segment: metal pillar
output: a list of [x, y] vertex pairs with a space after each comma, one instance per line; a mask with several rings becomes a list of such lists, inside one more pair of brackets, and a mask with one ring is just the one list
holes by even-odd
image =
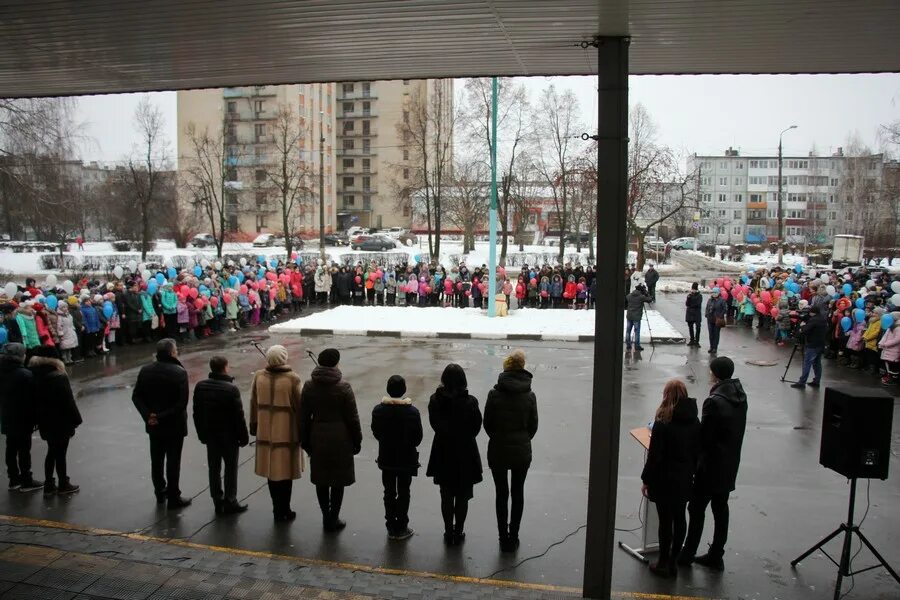
[[497, 152], [498, 143], [497, 134], [498, 82], [497, 77], [492, 77], [491, 136], [491, 175], [492, 179], [491, 188], [491, 199], [489, 215], [489, 266], [488, 317], [496, 317], [496, 302], [495, 298], [497, 291], [496, 271], [497, 261], [496, 251], [497, 233]]
[[324, 113], [322, 101], [322, 84], [319, 84], [320, 127], [319, 154], [319, 232], [320, 258], [324, 265], [325, 257], [325, 243], [324, 239], [325, 231], [325, 221], [324, 212], [325, 208], [324, 193], [324, 146], [325, 142], [324, 129]]
[[626, 222], [628, 103], [628, 53], [629, 39], [625, 37], [598, 37], [598, 150], [597, 275], [603, 287], [610, 292], [609, 308], [596, 310], [591, 432], [587, 520], [583, 595], [587, 598], [610, 599], [611, 589], [619, 450], [622, 374], [623, 367], [624, 281], [620, 273], [626, 260]]

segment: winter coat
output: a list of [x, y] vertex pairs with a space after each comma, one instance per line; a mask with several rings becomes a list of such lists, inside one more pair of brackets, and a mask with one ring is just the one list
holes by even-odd
[[653, 289], [658, 281], [660, 276], [658, 271], [651, 267], [644, 275], [644, 279], [648, 287]]
[[864, 326], [862, 322], [857, 322], [855, 321], [850, 331], [846, 345], [849, 350], [860, 352], [864, 346], [863, 338]]
[[489, 469], [528, 469], [532, 459], [532, 440], [538, 429], [538, 417], [536, 397], [531, 388], [532, 374], [525, 370], [510, 370], [501, 373], [495, 386], [489, 392], [485, 403], [483, 425], [489, 439], [487, 458]]
[[187, 304], [184, 302], [178, 301], [176, 305], [176, 319], [179, 325], [188, 325], [190, 320], [190, 313]]
[[563, 291], [563, 285], [561, 277], [557, 275], [553, 277], [550, 288], [550, 293], [551, 297], [556, 298], [561, 298]]
[[413, 277], [411, 277], [407, 284], [407, 292], [413, 294], [418, 293], [419, 284], [417, 280]]
[[37, 403], [38, 428], [42, 439], [47, 440], [67, 439], [73, 436], [77, 427], [82, 424], [82, 418], [76, 404], [64, 364], [59, 359], [35, 356], [29, 362], [29, 368], [33, 374], [33, 393]]
[[195, 385], [193, 397], [193, 419], [200, 443], [226, 447], [246, 446], [249, 442], [248, 429], [244, 414], [240, 391], [233, 383], [233, 377], [225, 374], [210, 373], [208, 377]]
[[823, 314], [811, 315], [809, 320], [803, 325], [801, 330], [805, 340], [806, 349], [823, 349], [828, 333], [828, 324]]
[[725, 300], [719, 297], [711, 296], [707, 302], [705, 312], [706, 319], [714, 323], [717, 318], [724, 319], [726, 314], [727, 308]]
[[[46, 309], [48, 310], [43, 311], [48, 325], [49, 330], [48, 333], [52, 339], [52, 345], [58, 346], [61, 340], [58, 328], [58, 316], [56, 311]], [[39, 336], [41, 335], [39, 326]]]
[[869, 323], [863, 335], [863, 339], [865, 344], [865, 348], [876, 352], [878, 348], [878, 341], [881, 331], [881, 325], [880, 318], [876, 316], [869, 317]]
[[[373, 284], [373, 288], [376, 294], [382, 294], [385, 290], [385, 281], [381, 278], [376, 278]], [[439, 289], [437, 286], [435, 289]]]
[[33, 391], [33, 373], [16, 360], [6, 356], [0, 356], [0, 433], [7, 435], [14, 435], [30, 437], [37, 424], [37, 405]]
[[700, 323], [702, 320], [702, 295], [697, 291], [691, 291], [688, 295], [685, 301], [686, 310], [685, 317], [685, 321], [691, 323]]
[[301, 378], [288, 366], [268, 367], [255, 373], [251, 387], [250, 433], [256, 437], [255, 471], [257, 475], [275, 481], [299, 479], [305, 468], [304, 458], [300, 450], [301, 426], [299, 418], [301, 406]]
[[41, 346], [54, 347], [55, 345], [55, 330], [51, 327], [48, 315], [43, 309], [35, 311], [34, 320]]
[[782, 298], [778, 304], [779, 313], [776, 319], [776, 323], [779, 329], [787, 331], [791, 329], [792, 325], [791, 321], [789, 304], [786, 299]]
[[232, 320], [236, 320], [238, 317], [238, 301], [235, 294], [230, 294], [230, 302], [225, 303], [226, 318]]
[[740, 308], [741, 314], [746, 317], [752, 317], [756, 314], [756, 310], [754, 305], [749, 297], [745, 297], [744, 301], [741, 303]]
[[132, 322], [140, 322], [143, 318], [143, 313], [145, 309], [142, 299], [141, 294], [129, 291], [124, 294], [124, 312], [120, 311], [122, 313], [123, 317]]
[[570, 281], [565, 284], [563, 296], [565, 299], [570, 300], [575, 298], [577, 291], [577, 285], [574, 281]]
[[81, 312], [85, 329], [85, 333], [92, 334], [99, 332], [101, 328], [100, 316], [96, 308], [92, 305], [84, 304], [81, 308]]
[[881, 356], [882, 360], [890, 362], [896, 362], [900, 361], [900, 330], [896, 324], [885, 332], [877, 346], [882, 349]]
[[690, 499], [700, 446], [700, 424], [696, 399], [688, 397], [682, 400], [675, 406], [671, 421], [667, 423], [656, 420], [653, 425], [649, 450], [641, 477], [644, 484], [648, 486], [650, 500], [654, 502], [685, 502]]
[[464, 495], [470, 495], [472, 486], [483, 480], [483, 469], [476, 438], [482, 427], [482, 416], [477, 399], [468, 394], [467, 390], [451, 392], [441, 385], [430, 398], [428, 410], [430, 423], [434, 432], [434, 436], [426, 474], [434, 479], [435, 484], [457, 491]]
[[320, 293], [325, 293], [330, 291], [332, 283], [332, 279], [331, 274], [324, 268], [317, 271], [314, 277], [315, 292]]
[[163, 313], [166, 315], [175, 315], [177, 311], [178, 298], [174, 291], [172, 291], [171, 286], [169, 284], [159, 292]]
[[73, 319], [66, 308], [61, 312], [58, 308], [57, 313], [57, 330], [59, 338], [59, 347], [63, 350], [70, 350], [78, 347], [78, 340]]
[[384, 471], [414, 476], [418, 475], [419, 455], [417, 448], [423, 439], [423, 431], [420, 413], [409, 398], [397, 398], [385, 397], [373, 408], [371, 426], [373, 434], [379, 445], [377, 463], [380, 469]]
[[153, 305], [152, 299], [149, 293], [145, 291], [142, 291], [139, 296], [142, 308], [141, 319], [143, 321], [151, 321], [153, 317], [156, 314]]
[[323, 485], [335, 487], [352, 485], [355, 481], [354, 456], [360, 452], [362, 441], [361, 426], [354, 394], [350, 385], [342, 379], [341, 371], [336, 367], [320, 367], [313, 369], [310, 380], [305, 383], [301, 395], [301, 442], [311, 459], [311, 480], [314, 485]]
[[701, 492], [711, 494], [723, 494], [734, 490], [739, 465], [748, 409], [747, 398], [740, 381], [736, 378], [721, 381], [712, 388], [709, 397], [703, 402], [700, 433], [701, 444], [695, 481], [695, 485]]
[[[187, 372], [176, 358], [166, 355], [157, 354], [156, 361], [141, 368], [132, 395], [132, 401], [147, 425], [145, 430], [149, 435], [164, 437], [187, 437], [187, 409], [189, 397], [189, 385]], [[148, 421], [151, 414], [155, 414], [158, 422], [156, 426], [151, 426]]]
[[41, 344], [38, 332], [33, 309], [29, 307], [18, 307], [15, 319], [18, 326], [23, 343], [27, 349], [38, 348]]
[[643, 293], [639, 289], [634, 289], [631, 293], [626, 296], [626, 319], [632, 321], [640, 321], [643, 317], [644, 304], [651, 302], [650, 296]]

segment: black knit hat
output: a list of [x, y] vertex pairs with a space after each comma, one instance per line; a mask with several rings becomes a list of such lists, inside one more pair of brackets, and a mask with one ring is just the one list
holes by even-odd
[[406, 383], [403, 377], [398, 375], [393, 375], [388, 379], [386, 391], [388, 395], [393, 398], [402, 398], [406, 393]]
[[724, 357], [718, 357], [710, 362], [710, 370], [717, 379], [722, 380], [730, 379], [734, 372], [734, 363], [730, 358], [722, 356]]
[[318, 357], [318, 362], [321, 367], [336, 367], [340, 360], [340, 354], [338, 350], [331, 348], [321, 351]]

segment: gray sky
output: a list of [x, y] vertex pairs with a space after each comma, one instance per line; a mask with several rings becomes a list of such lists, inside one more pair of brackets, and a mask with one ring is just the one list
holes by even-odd
[[[784, 135], [785, 154], [805, 155], [814, 145], [820, 154], [826, 154], [845, 144], [849, 135], [855, 133], [873, 149], [879, 149], [878, 130], [881, 125], [900, 119], [900, 74], [866, 75], [805, 75], [783, 76], [741, 75], [700, 76], [642, 76], [630, 78], [630, 104], [643, 103], [657, 122], [661, 141], [679, 150], [704, 154], [720, 154], [731, 145], [745, 154], [773, 154], [776, 150], [779, 132], [790, 125], [797, 124], [799, 128]], [[83, 160], [119, 161], [130, 152], [134, 144], [133, 114], [140, 94], [83, 97], [79, 99], [80, 112], [85, 124], [85, 134], [94, 141], [83, 148]], [[579, 98], [584, 123], [589, 130], [596, 127], [596, 78], [589, 77], [528, 78], [532, 98], [543, 87], [553, 82], [558, 88], [571, 88]], [[173, 157], [175, 153], [176, 97], [175, 92], [151, 93], [152, 99], [163, 109]]]

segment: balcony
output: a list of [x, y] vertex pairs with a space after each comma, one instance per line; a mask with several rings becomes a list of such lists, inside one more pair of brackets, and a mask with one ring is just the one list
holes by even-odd
[[377, 133], [371, 130], [367, 131], [359, 131], [355, 130], [345, 130], [340, 132], [339, 137], [377, 137]]
[[354, 156], [373, 156], [377, 154], [376, 150], [371, 148], [368, 149], [364, 148], [355, 148], [351, 149], [339, 148], [335, 150], [337, 156]]
[[761, 202], [750, 202], [747, 204], [747, 208], [751, 210], [755, 209], [759, 209], [764, 210], [767, 208], [767, 204], [766, 200]]
[[344, 168], [338, 168], [338, 174], [353, 175], [364, 175], [377, 174], [377, 170], [374, 166], [369, 168], [354, 166], [356, 167]]
[[754, 218], [750, 218], [748, 217], [746, 221], [746, 225], [757, 225], [764, 226], [767, 224], [767, 220], [765, 217], [759, 218], [758, 217]]
[[254, 137], [254, 143], [259, 144], [269, 144], [274, 143], [274, 135], [258, 135]]
[[344, 93], [342, 90], [338, 91], [336, 98], [338, 101], [347, 100], [362, 100], [377, 99], [377, 93], [373, 90], [365, 91], [355, 88], [353, 92]]
[[350, 187], [344, 187], [337, 190], [338, 195], [344, 194], [367, 195], [372, 195], [377, 194], [377, 188], [371, 187], [367, 187], [354, 186]]
[[249, 87], [231, 87], [223, 88], [223, 98], [229, 98], [252, 97], [273, 97], [277, 95], [277, 86], [251, 86]]
[[357, 110], [355, 111], [343, 112], [337, 115], [337, 119], [363, 118], [367, 118], [374, 117], [378, 116], [377, 111], [371, 110]]

